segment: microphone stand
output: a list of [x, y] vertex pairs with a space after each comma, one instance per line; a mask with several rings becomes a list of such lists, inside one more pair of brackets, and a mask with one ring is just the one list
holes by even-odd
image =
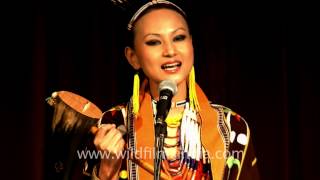
[[173, 96], [177, 91], [177, 87], [174, 81], [169, 80], [165, 80], [160, 83], [159, 88], [159, 100], [157, 104], [157, 111], [155, 127], [155, 149], [154, 170], [154, 180], [160, 180], [161, 166], [162, 159], [165, 157], [165, 153], [163, 149], [165, 136], [166, 138], [167, 136], [167, 125], [165, 121], [165, 120], [171, 107], [171, 101]]
[[165, 121], [161, 118], [157, 118], [156, 120], [155, 131], [155, 150], [154, 169], [154, 180], [160, 180], [161, 166], [162, 158], [163, 160], [165, 153], [164, 155], [163, 147], [164, 143], [164, 139], [167, 135], [167, 126]]

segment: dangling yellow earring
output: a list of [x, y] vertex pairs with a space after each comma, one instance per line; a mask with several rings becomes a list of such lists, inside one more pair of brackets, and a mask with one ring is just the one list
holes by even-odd
[[189, 75], [189, 95], [190, 107], [198, 112], [199, 112], [200, 108], [196, 93], [196, 89], [195, 76], [195, 71], [193, 66]]
[[138, 71], [134, 76], [133, 91], [133, 95], [132, 99], [133, 105], [133, 113], [135, 116], [138, 115], [139, 109], [139, 95], [140, 81], [138, 73]]

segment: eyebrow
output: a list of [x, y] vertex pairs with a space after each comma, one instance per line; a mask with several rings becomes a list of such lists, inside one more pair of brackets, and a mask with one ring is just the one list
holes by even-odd
[[[181, 27], [179, 28], [178, 28], [171, 32], [171, 34], [173, 34], [177, 32], [179, 30], [187, 31], [188, 30], [182, 27]], [[150, 33], [146, 34], [143, 38], [144, 39], [148, 36], [152, 35], [156, 36], [160, 36], [160, 34], [156, 33]]]

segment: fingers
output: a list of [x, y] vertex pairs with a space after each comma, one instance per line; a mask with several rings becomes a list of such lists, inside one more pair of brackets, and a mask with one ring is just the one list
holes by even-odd
[[122, 137], [115, 145], [114, 147], [115, 147], [114, 151], [111, 152], [115, 154], [117, 155], [117, 157], [121, 154], [124, 149], [125, 142]]
[[94, 143], [98, 150], [106, 151], [111, 153], [114, 154], [118, 154], [122, 152], [124, 148], [125, 142], [123, 138], [121, 137], [123, 136], [121, 132], [118, 130], [114, 124], [103, 124], [99, 129], [94, 140]]
[[113, 147], [117, 144], [120, 139], [122, 139], [122, 135], [117, 129], [113, 128], [114, 129], [111, 129], [101, 142], [100, 145], [103, 150], [106, 147]]
[[99, 129], [97, 133], [96, 134], [94, 141], [94, 145], [96, 146], [100, 146], [99, 145], [108, 131], [113, 128], [115, 128], [115, 124], [103, 124]]

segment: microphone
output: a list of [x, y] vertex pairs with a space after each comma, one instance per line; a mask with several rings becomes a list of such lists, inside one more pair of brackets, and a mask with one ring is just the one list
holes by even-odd
[[171, 80], [163, 80], [159, 85], [159, 100], [157, 103], [157, 108], [156, 106], [157, 111], [156, 118], [156, 122], [155, 129], [156, 137], [161, 134], [167, 135], [166, 130], [166, 125], [165, 120], [171, 107], [171, 102], [172, 98], [177, 92], [177, 86], [175, 82]]

